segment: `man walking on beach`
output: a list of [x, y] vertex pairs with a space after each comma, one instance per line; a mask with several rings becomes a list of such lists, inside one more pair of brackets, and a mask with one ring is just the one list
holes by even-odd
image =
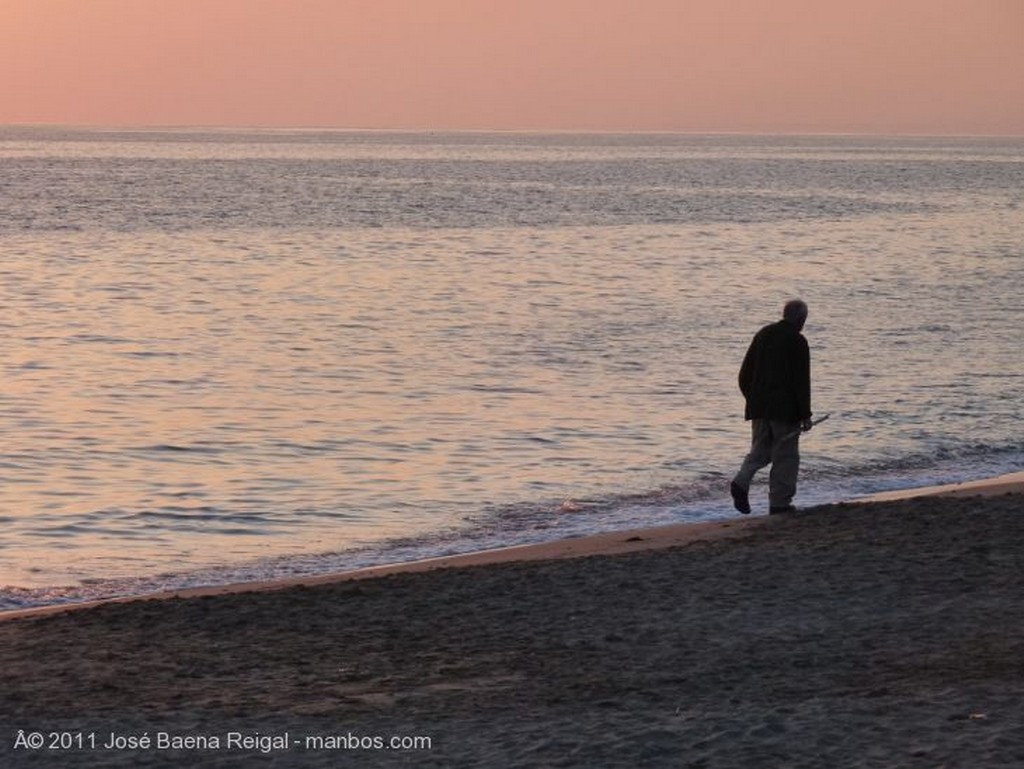
[[750, 451], [732, 482], [730, 489], [736, 509], [745, 515], [751, 512], [748, 495], [752, 479], [757, 471], [770, 464], [769, 491], [770, 514], [792, 512], [799, 468], [799, 432], [811, 429], [810, 386], [810, 357], [808, 344], [801, 332], [808, 314], [806, 302], [796, 299], [785, 304], [782, 320], [763, 327], [754, 337], [744, 358], [739, 374], [739, 386], [746, 400], [745, 419], [752, 421], [752, 441]]

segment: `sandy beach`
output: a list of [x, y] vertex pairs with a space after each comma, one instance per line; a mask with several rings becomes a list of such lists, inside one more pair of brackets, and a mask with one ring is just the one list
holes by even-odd
[[954, 493], [825, 506], [786, 516], [740, 518], [720, 523], [603, 535], [595, 538], [292, 584], [252, 586], [10, 618], [0, 622], [0, 755], [4, 766], [299, 766], [662, 767], [1022, 767], [1024, 760], [1024, 498], [1018, 478], [1005, 479]]

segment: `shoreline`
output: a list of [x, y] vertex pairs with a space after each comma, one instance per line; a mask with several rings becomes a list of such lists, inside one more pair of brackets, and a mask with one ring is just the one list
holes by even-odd
[[936, 495], [958, 497], [981, 496], [991, 496], [1008, 493], [1021, 493], [1024, 489], [1024, 470], [986, 478], [941, 485], [880, 492], [856, 498], [853, 502], [867, 502], [896, 501]]
[[[681, 523], [606, 532], [545, 542], [505, 547], [314, 575], [205, 586], [69, 603], [38, 606], [0, 612], [0, 622], [79, 611], [105, 605], [160, 600], [200, 598], [224, 595], [269, 592], [383, 577], [393, 575], [480, 566], [654, 551], [701, 542], [740, 537], [771, 519], [766, 515], [739, 516], [711, 522]], [[910, 500], [928, 496], [965, 497], [1024, 493], [1024, 470], [997, 476], [956, 483], [881, 492], [846, 500], [845, 504], [861, 504]]]
[[392, 563], [322, 574], [205, 586], [78, 602], [31, 607], [0, 612], [0, 622], [88, 609], [106, 605], [148, 601], [200, 598], [227, 595], [271, 592], [377, 578], [401, 574], [412, 574], [485, 565], [495, 565], [652, 551], [704, 541], [741, 536], [746, 529], [765, 523], [767, 516], [752, 516], [718, 521], [670, 524], [662, 526], [599, 533], [578, 537]]

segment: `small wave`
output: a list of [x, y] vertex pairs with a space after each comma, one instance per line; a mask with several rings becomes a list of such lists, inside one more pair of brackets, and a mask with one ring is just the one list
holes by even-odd
[[135, 449], [136, 451], [145, 452], [162, 453], [219, 454], [223, 451], [217, 447], [195, 445], [189, 446], [174, 444], [153, 444], [155, 445], [142, 446]]
[[68, 341], [76, 343], [101, 344], [130, 344], [137, 343], [138, 340], [111, 336], [91, 334], [76, 334], [68, 337]]
[[159, 358], [174, 358], [181, 357], [181, 353], [168, 351], [153, 351], [139, 350], [137, 351], [127, 351], [119, 354], [126, 357], [144, 359]]
[[466, 389], [472, 392], [503, 394], [545, 395], [544, 391], [536, 388], [523, 387], [500, 385], [493, 385], [475, 384], [467, 387]]
[[819, 469], [812, 466], [802, 470], [802, 476], [809, 478], [856, 477], [905, 473], [911, 474], [943, 467], [958, 462], [973, 470], [981, 466], [990, 467], [994, 475], [1003, 472], [1003, 468], [1012, 468], [1024, 466], [1024, 446], [1015, 443], [989, 444], [978, 442], [960, 442], [962, 443], [940, 445], [931, 450], [890, 457], [884, 457], [856, 463]]

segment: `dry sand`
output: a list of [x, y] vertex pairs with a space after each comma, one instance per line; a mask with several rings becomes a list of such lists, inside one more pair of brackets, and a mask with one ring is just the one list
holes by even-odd
[[[299, 586], [262, 586], [259, 591], [121, 603], [0, 622], [0, 766], [204, 766], [757, 767], [1024, 767], [1024, 498], [1015, 486], [988, 497], [933, 497], [821, 507], [788, 516], [749, 518], [705, 527], [605, 535], [604, 546], [628, 551], [588, 557], [582, 541], [552, 545], [557, 551], [529, 560], [451, 568], [420, 564], [417, 571]], [[429, 737], [430, 750], [344, 749], [346, 740], [376, 736]], [[206, 749], [160, 749], [161, 735], [220, 744]], [[151, 746], [103, 748], [112, 733], [122, 740], [151, 738]], [[72, 743], [71, 750], [29, 747], [36, 735]]]

